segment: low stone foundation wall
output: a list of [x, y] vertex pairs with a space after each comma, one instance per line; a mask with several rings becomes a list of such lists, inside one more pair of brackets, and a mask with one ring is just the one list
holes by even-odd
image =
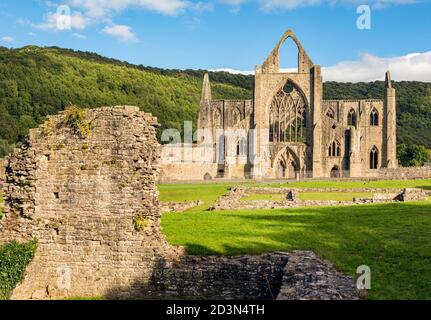
[[195, 201], [187, 202], [165, 202], [161, 203], [161, 209], [163, 213], [172, 212], [184, 212], [192, 208], [199, 206], [203, 204], [203, 202], [199, 200]]
[[[421, 189], [377, 189], [373, 188], [351, 189], [343, 189], [329, 188], [325, 189], [309, 188], [300, 189], [279, 188], [251, 187], [233, 187], [230, 192], [220, 197], [214, 206], [209, 210], [237, 210], [280, 209], [295, 208], [317, 206], [340, 206], [359, 205], [377, 203], [405, 202], [416, 201], [425, 201], [428, 197], [428, 193]], [[320, 192], [324, 193], [328, 192], [341, 193], [373, 193], [373, 196], [369, 198], [358, 198], [351, 201], [319, 200], [301, 200], [298, 195], [302, 192]], [[283, 200], [273, 201], [275, 200], [242, 200], [246, 197], [255, 194], [280, 194]]]
[[391, 169], [382, 169], [378, 171], [378, 179], [386, 179], [390, 180], [394, 179], [398, 180], [399, 179], [407, 179], [405, 180], [414, 179], [422, 179], [431, 178], [431, 167], [427, 166], [422, 167], [402, 167]]
[[276, 253], [259, 256], [247, 256], [230, 258], [220, 257], [204, 257], [190, 256], [184, 257], [180, 263], [173, 266], [173, 268], [160, 268], [156, 269], [153, 278], [157, 297], [164, 297], [168, 298], [177, 297], [185, 297], [197, 299], [275, 299], [279, 292], [283, 276], [284, 269], [289, 260], [289, 254], [285, 253]]
[[162, 298], [180, 297], [194, 299], [217, 299], [228, 300], [233, 299], [272, 300], [276, 299], [283, 300], [326, 300], [330, 299], [337, 300], [358, 300], [358, 292], [353, 278], [340, 274], [331, 263], [319, 259], [314, 253], [306, 251], [298, 251], [290, 253], [280, 252], [258, 256], [246, 256], [229, 258], [221, 257], [205, 257], [187, 256], [171, 268], [158, 268], [153, 276], [155, 297]]

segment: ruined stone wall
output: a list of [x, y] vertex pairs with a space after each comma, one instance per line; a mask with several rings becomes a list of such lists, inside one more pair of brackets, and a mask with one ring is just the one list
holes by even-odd
[[[251, 187], [239, 187], [232, 188], [227, 194], [221, 196], [210, 210], [253, 210], [282, 209], [321, 206], [349, 206], [376, 203], [387, 203], [403, 201], [403, 202], [420, 201], [426, 201], [428, 198], [428, 193], [421, 189], [382, 189], [370, 188], [348, 189], [326, 188], [301, 188]], [[300, 200], [300, 193], [305, 193], [308, 192], [357, 193], [371, 193], [370, 197], [366, 198], [356, 198], [349, 201], [327, 200]], [[277, 195], [281, 198], [274, 200], [249, 200], [245, 198], [256, 194]]]
[[[377, 171], [377, 177], [383, 179], [422, 179], [431, 178], [431, 167], [425, 167], [403, 167], [392, 169], [382, 169]], [[368, 173], [371, 174], [371, 172]]]
[[7, 163], [6, 159], [0, 159], [0, 181], [5, 181], [6, 177], [6, 170], [5, 172], [6, 167], [6, 163]]
[[358, 293], [353, 278], [343, 275], [329, 262], [321, 259], [311, 252], [300, 251], [290, 253], [278, 252], [256, 256], [245, 256], [229, 258], [223, 257], [207, 257], [187, 256], [179, 263], [170, 268], [158, 268], [154, 278], [156, 297], [168, 298], [175, 296], [192, 299], [219, 299], [278, 300], [358, 300]]
[[192, 298], [209, 299], [275, 299], [280, 289], [284, 268], [288, 262], [289, 258], [289, 254], [285, 253], [275, 253], [259, 256], [245, 256], [232, 258], [218, 257], [209, 257], [187, 256], [178, 264], [173, 266], [173, 268], [158, 268], [154, 276], [157, 295], [159, 297], [171, 297], [176, 296]]
[[1, 243], [13, 240], [28, 240], [34, 238], [38, 239], [38, 248], [34, 259], [28, 268], [24, 282], [16, 288], [12, 298], [18, 299], [75, 296], [102, 296], [112, 291], [113, 287], [124, 288], [129, 296], [142, 294], [146, 290], [158, 260], [171, 261], [177, 252], [166, 243], [159, 226], [161, 216], [158, 191], [155, 184], [159, 171], [158, 167], [160, 155], [159, 145], [156, 139], [156, 119], [134, 107], [108, 107], [86, 111], [77, 109], [73, 112], [50, 117], [44, 125], [31, 131], [27, 141], [20, 150], [10, 157], [7, 169], [7, 183], [5, 193], [5, 216], [0, 225]]
[[162, 165], [162, 170], [160, 178], [160, 182], [165, 183], [176, 181], [202, 181], [206, 180], [208, 181], [212, 180], [216, 178], [218, 174], [218, 164], [201, 164], [193, 163], [191, 164], [186, 163], [182, 164], [166, 164]]

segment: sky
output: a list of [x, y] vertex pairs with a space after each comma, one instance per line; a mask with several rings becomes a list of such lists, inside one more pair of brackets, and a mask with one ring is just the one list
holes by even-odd
[[[285, 31], [289, 29], [293, 30], [314, 63], [322, 66], [325, 80], [352, 82], [382, 80], [386, 70], [390, 69], [394, 80], [408, 80], [431, 81], [431, 0], [65, 0], [61, 1], [27, 0], [2, 0], [0, 4], [0, 45], [12, 48], [18, 48], [26, 45], [55, 46], [93, 52], [132, 63], [161, 68], [227, 70], [236, 73], [252, 73], [256, 65], [262, 64]], [[292, 68], [296, 62], [294, 42], [288, 41], [281, 50], [281, 67]]]

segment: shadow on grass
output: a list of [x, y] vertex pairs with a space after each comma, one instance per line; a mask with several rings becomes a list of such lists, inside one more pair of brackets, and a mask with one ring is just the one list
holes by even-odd
[[410, 203], [408, 204], [389, 204], [340, 207], [247, 211], [234, 211], [211, 213], [197, 217], [191, 214], [179, 220], [174, 216], [169, 217], [170, 222], [163, 224], [178, 223], [174, 228], [166, 228], [168, 237], [175, 233], [174, 244], [186, 246], [188, 253], [206, 255], [227, 255], [258, 254], [275, 251], [310, 250], [331, 261], [344, 273], [354, 276], [358, 266], [365, 265], [370, 266], [373, 274], [373, 288], [370, 298], [401, 299], [431, 299], [431, 293], [431, 224], [431, 205], [426, 203]]

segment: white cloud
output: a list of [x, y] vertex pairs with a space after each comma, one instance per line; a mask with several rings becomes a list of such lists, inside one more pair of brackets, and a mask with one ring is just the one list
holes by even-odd
[[412, 80], [431, 82], [431, 51], [421, 53], [413, 53], [402, 56], [386, 58], [382, 58], [369, 54], [363, 54], [359, 61], [349, 61], [341, 62], [329, 67], [323, 68], [323, 76], [326, 81], [332, 81], [353, 82], [383, 80], [386, 71], [390, 70], [394, 80], [400, 81], [404, 80], [409, 81], [414, 81]]
[[[398, 81], [418, 81], [431, 82], [431, 51], [421, 53], [413, 53], [402, 56], [385, 58], [378, 57], [370, 54], [363, 54], [359, 60], [355, 61], [346, 61], [338, 63], [332, 66], [322, 68], [323, 77], [324, 81], [351, 82], [367, 82], [379, 80], [383, 80], [387, 70], [391, 70], [392, 79]], [[244, 71], [226, 68], [210, 70], [215, 72], [223, 71], [235, 74], [253, 75], [254, 71]]]
[[84, 40], [88, 38], [84, 35], [79, 33], [73, 33], [72, 36], [78, 39]]
[[4, 42], [9, 43], [13, 43], [15, 40], [13, 37], [9, 36], [5, 36], [1, 38], [1, 41]]
[[221, 68], [219, 69], [212, 69], [208, 71], [217, 72], [227, 72], [233, 74], [254, 75], [254, 71], [245, 71], [237, 70], [229, 68]]
[[176, 15], [191, 5], [190, 2], [185, 0], [68, 0], [67, 2], [70, 6], [84, 10], [85, 14], [91, 17], [98, 18], [102, 18], [117, 12], [119, 12], [131, 7], [139, 8], [156, 12], [168, 15]]
[[337, 4], [346, 5], [358, 5], [366, 3], [377, 9], [381, 9], [393, 5], [400, 5], [417, 3], [420, 0], [370, 0], [366, 1], [362, 0], [219, 0], [223, 3], [237, 7], [244, 3], [249, 2], [257, 2], [264, 11], [271, 11], [277, 9], [281, 9], [292, 10], [301, 7], [312, 6], [324, 4], [328, 4], [333, 5]]
[[[59, 12], [52, 13], [54, 12], [48, 13], [45, 17], [44, 22], [40, 24], [35, 24], [28, 22], [28, 23], [35, 28], [48, 31], [56, 31], [69, 30], [73, 29], [82, 30], [86, 28], [90, 22], [88, 18], [81, 13], [77, 11], [71, 13], [70, 20], [66, 22], [64, 19], [65, 15]], [[70, 25], [68, 27], [67, 25], [70, 21]]]
[[107, 26], [101, 31], [104, 33], [115, 38], [119, 39], [120, 41], [127, 42], [138, 42], [138, 40], [133, 30], [130, 26], [124, 25], [113, 25], [111, 26]]

